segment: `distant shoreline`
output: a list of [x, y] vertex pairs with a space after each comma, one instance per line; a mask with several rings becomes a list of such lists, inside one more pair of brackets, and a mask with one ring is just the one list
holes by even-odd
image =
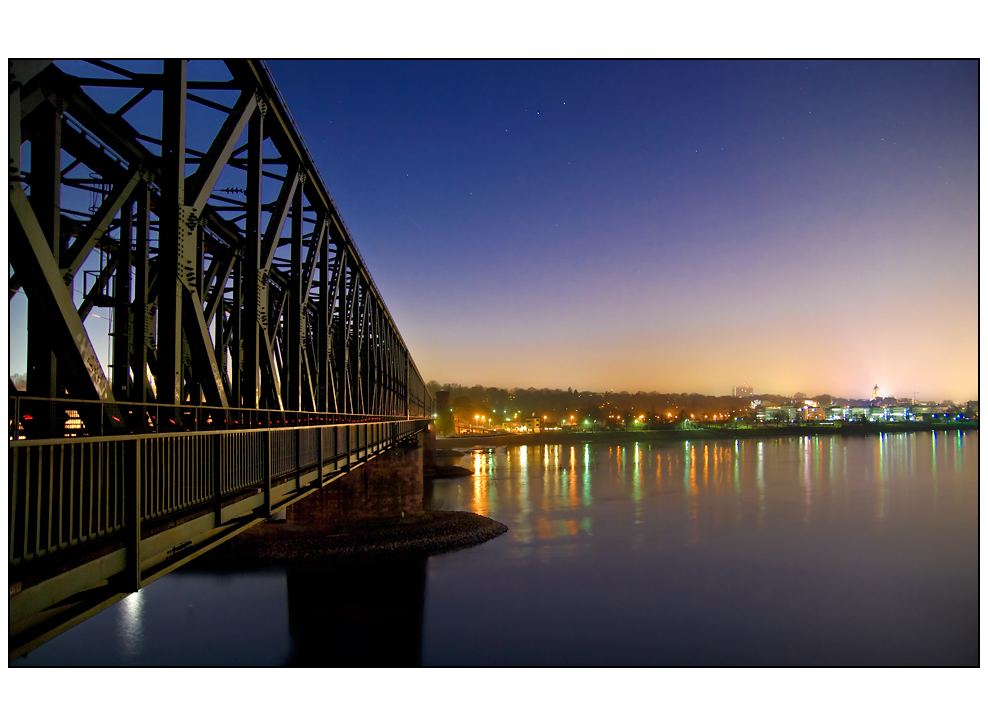
[[979, 431], [979, 421], [967, 422], [946, 422], [942, 423], [908, 422], [885, 424], [874, 424], [866, 423], [831, 426], [815, 424], [730, 429], [726, 428], [666, 429], [662, 430], [581, 432], [555, 432], [452, 437], [436, 439], [436, 448], [440, 450], [470, 448], [477, 446], [505, 446], [643, 441], [682, 441], [696, 439], [714, 440], [733, 440], [759, 438], [775, 438], [783, 436], [814, 436], [818, 435], [841, 436], [864, 436], [885, 433], [898, 433], [924, 431], [943, 431], [954, 430]]

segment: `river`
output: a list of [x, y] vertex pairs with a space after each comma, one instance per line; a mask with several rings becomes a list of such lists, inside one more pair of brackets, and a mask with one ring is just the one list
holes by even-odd
[[42, 646], [11, 665], [619, 665], [638, 666], [859, 665], [975, 666], [979, 663], [978, 432], [907, 432], [863, 437], [817, 436], [715, 441], [525, 446], [469, 451], [459, 463], [474, 470], [473, 477], [436, 481], [428, 495], [434, 508], [471, 510], [507, 524], [510, 532], [479, 546], [439, 555], [382, 562], [266, 569], [240, 572], [176, 571]]

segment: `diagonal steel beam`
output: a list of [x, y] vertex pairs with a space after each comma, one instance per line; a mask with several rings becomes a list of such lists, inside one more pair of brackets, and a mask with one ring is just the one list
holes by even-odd
[[88, 334], [75, 308], [70, 292], [66, 287], [52, 253], [26, 195], [19, 184], [11, 184], [9, 191], [10, 219], [16, 219], [25, 244], [10, 244], [10, 261], [21, 276], [30, 300], [40, 301], [51, 317], [51, 324], [56, 335], [54, 347], [68, 359], [75, 374], [73, 388], [78, 383], [82, 387], [75, 395], [113, 403], [114, 398]]
[[[208, 267], [200, 278], [199, 283], [201, 287], [203, 300], [206, 298], [206, 293], [210, 288], [221, 262], [220, 256], [214, 250], [210, 250], [212, 256]], [[202, 248], [206, 250], [206, 244]]]
[[251, 91], [245, 90], [241, 94], [234, 108], [225, 121], [206, 154], [200, 161], [199, 169], [186, 183], [186, 204], [193, 207], [197, 216], [201, 214], [213, 189], [224, 167], [230, 159], [235, 146], [257, 105], [256, 95]]
[[318, 267], [318, 262], [324, 246], [328, 232], [328, 226], [324, 219], [319, 228], [315, 243], [311, 248], [308, 258], [308, 270], [303, 290], [303, 305], [308, 304], [310, 292], [313, 284], [315, 273]]
[[185, 300], [182, 309], [186, 337], [195, 354], [194, 368], [198, 367], [196, 375], [206, 394], [206, 400], [209, 405], [225, 407], [229, 405], [222, 374], [219, 367], [207, 323], [203, 314], [201, 302], [196, 291], [184, 288]]
[[235, 251], [231, 251], [226, 262], [223, 267], [221, 272], [216, 278], [215, 282], [207, 300], [206, 306], [205, 317], [207, 325], [211, 324], [216, 312], [224, 297], [227, 281], [232, 273], [237, 256]]
[[85, 295], [78, 312], [80, 319], [85, 321], [92, 309], [103, 296], [103, 290], [117, 266], [118, 262], [116, 255], [111, 256], [106, 265], [99, 273], [96, 280], [91, 288]]
[[268, 222], [261, 248], [261, 269], [266, 270], [270, 269], [279, 242], [282, 229], [287, 219], [296, 188], [300, 181], [300, 176], [297, 170], [290, 170], [288, 177], [283, 184], [273, 211]]
[[270, 391], [275, 405], [278, 410], [284, 410], [284, 406], [281, 393], [280, 377], [277, 374], [277, 367], [275, 361], [274, 350], [271, 338], [267, 330], [263, 331], [263, 342], [265, 350], [261, 367], [265, 372], [267, 380], [270, 386]]
[[307, 395], [307, 403], [301, 407], [307, 410], [318, 410], [315, 399], [315, 393], [313, 385], [313, 374], [312, 376], [313, 367], [310, 362], [311, 354], [311, 348], [307, 344], [302, 351], [302, 355], [304, 367], [304, 376], [305, 386], [304, 391]]
[[113, 188], [110, 194], [89, 221], [74, 245], [66, 251], [66, 261], [63, 266], [64, 284], [69, 284], [92, 249], [104, 234], [115, 216], [131, 196], [141, 178], [141, 170], [133, 170], [125, 175]]
[[137, 138], [137, 133], [128, 122], [105, 111], [79, 87], [74, 78], [53, 65], [45, 70], [41, 79], [55, 91], [62, 100], [68, 103], [72, 116], [88, 128], [100, 129], [102, 136], [112, 137], [114, 143], [113, 152], [123, 156], [131, 166], [142, 165], [153, 173], [159, 172], [158, 163], [159, 159], [144, 147]]

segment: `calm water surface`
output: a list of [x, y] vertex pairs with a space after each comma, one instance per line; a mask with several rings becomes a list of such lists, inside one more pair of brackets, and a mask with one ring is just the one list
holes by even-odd
[[375, 665], [977, 665], [979, 661], [978, 522], [978, 432], [898, 433], [864, 438], [806, 437], [740, 441], [523, 446], [468, 453], [460, 463], [476, 471], [472, 478], [436, 481], [432, 495], [436, 508], [470, 510], [506, 523], [510, 532], [480, 546], [436, 556], [353, 566], [317, 566], [234, 573], [177, 571], [45, 645], [13, 665]]

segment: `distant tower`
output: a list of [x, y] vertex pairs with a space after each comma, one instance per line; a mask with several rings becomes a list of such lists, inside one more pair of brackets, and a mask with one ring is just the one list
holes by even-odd
[[738, 398], [747, 397], [752, 395], [753, 389], [745, 383], [740, 386], [733, 386], [733, 393], [734, 397]]
[[880, 391], [879, 387], [876, 382], [876, 384], [873, 389], [873, 393], [872, 400], [876, 400], [880, 398]]

